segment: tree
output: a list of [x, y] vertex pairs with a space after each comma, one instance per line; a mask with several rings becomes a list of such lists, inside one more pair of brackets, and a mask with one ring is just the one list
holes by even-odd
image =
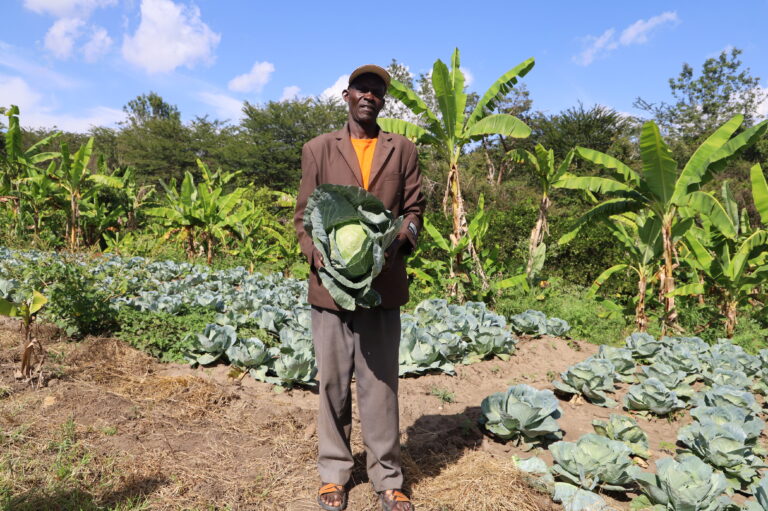
[[123, 109], [127, 116], [127, 123], [133, 126], [142, 125], [149, 121], [158, 119], [175, 121], [180, 122], [180, 113], [177, 107], [166, 102], [161, 96], [154, 92], [150, 91], [150, 93], [138, 96], [124, 105]]
[[[416, 118], [408, 107], [389, 93], [386, 97], [386, 101], [385, 105], [379, 114], [379, 117], [386, 118], [393, 118], [416, 122]], [[413, 89], [413, 75], [407, 66], [398, 62], [394, 57], [386, 69], [392, 78], [400, 82], [410, 89]]]
[[639, 146], [643, 170], [637, 172], [617, 159], [604, 153], [582, 147], [575, 148], [577, 155], [609, 171], [610, 177], [589, 176], [585, 177], [567, 176], [561, 179], [560, 186], [609, 196], [582, 216], [573, 231], [560, 239], [561, 243], [573, 238], [581, 226], [592, 220], [629, 212], [646, 211], [660, 221], [663, 247], [663, 266], [660, 275], [660, 289], [664, 302], [664, 318], [663, 331], [671, 327], [677, 328], [677, 315], [674, 296], [674, 270], [676, 266], [673, 227], [680, 219], [679, 208], [687, 206], [690, 194], [697, 190], [734, 156], [763, 136], [768, 126], [768, 121], [744, 130], [740, 134], [733, 136], [743, 123], [743, 116], [735, 116], [712, 134], [701, 144], [681, 170], [661, 136], [658, 126], [652, 120], [644, 124], [640, 135]]
[[274, 188], [297, 187], [301, 174], [301, 152], [303, 144], [320, 134], [339, 129], [346, 121], [348, 115], [346, 105], [335, 99], [304, 98], [287, 101], [271, 101], [263, 105], [255, 105], [245, 101], [243, 109], [244, 115], [235, 138], [239, 147], [231, 147], [239, 163], [230, 167], [242, 169], [255, 185], [267, 185]]
[[694, 77], [694, 69], [685, 62], [680, 73], [676, 78], [669, 78], [670, 91], [675, 100], [673, 104], [662, 102], [657, 105], [638, 97], [633, 106], [651, 114], [653, 119], [671, 136], [681, 138], [686, 144], [693, 144], [729, 119], [738, 114], [743, 116], [745, 126], [751, 126], [757, 117], [758, 108], [766, 98], [766, 94], [759, 86], [760, 78], [751, 76], [749, 68], [743, 69], [738, 57], [743, 51], [737, 48], [721, 51], [719, 57], [707, 59], [702, 66], [700, 76]]
[[[439, 58], [433, 65], [431, 80], [439, 110], [433, 110], [411, 89], [396, 80], [392, 80], [389, 93], [405, 104], [423, 122], [426, 127], [399, 119], [378, 119], [384, 130], [401, 134], [437, 148], [447, 159], [449, 164], [446, 191], [443, 201], [444, 211], [450, 203], [453, 228], [450, 237], [452, 245], [456, 247], [466, 235], [468, 227], [461, 188], [461, 178], [458, 165], [459, 158], [466, 146], [486, 135], [502, 135], [518, 138], [528, 137], [531, 128], [514, 116], [507, 114], [486, 114], [494, 109], [498, 101], [507, 94], [520, 78], [529, 72], [534, 66], [534, 59], [530, 58], [505, 73], [493, 83], [469, 114], [465, 113], [468, 96], [464, 89], [464, 75], [460, 68], [459, 48], [453, 51], [450, 70]], [[468, 251], [475, 262], [475, 268], [487, 286], [487, 280], [472, 241], [467, 244]], [[461, 268], [462, 256], [461, 252], [456, 256], [455, 265]]]

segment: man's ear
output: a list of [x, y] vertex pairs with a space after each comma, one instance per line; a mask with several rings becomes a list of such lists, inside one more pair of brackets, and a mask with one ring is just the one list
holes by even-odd
[[345, 102], [348, 102], [348, 89], [344, 89], [342, 92], [342, 97]]

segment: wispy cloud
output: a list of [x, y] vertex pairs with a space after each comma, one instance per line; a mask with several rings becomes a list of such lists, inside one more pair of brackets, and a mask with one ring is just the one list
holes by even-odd
[[111, 126], [124, 119], [125, 113], [121, 110], [103, 106], [98, 106], [87, 109], [84, 115], [77, 116], [58, 112], [55, 108], [46, 103], [46, 96], [35, 90], [22, 77], [0, 75], [0, 96], [9, 104], [19, 105], [21, 121], [25, 127], [43, 127], [49, 129], [55, 127], [63, 130], [75, 132], [87, 132], [94, 126]]
[[342, 91], [346, 89], [348, 85], [350, 75], [346, 74], [339, 77], [334, 84], [324, 90], [320, 95], [321, 98], [326, 99], [332, 99], [342, 100]]
[[237, 120], [242, 118], [243, 114], [242, 110], [243, 102], [226, 94], [207, 92], [201, 92], [197, 94], [201, 101], [215, 109], [217, 115], [223, 118], [231, 120]]
[[288, 86], [283, 89], [283, 91], [279, 101], [284, 101], [291, 100], [295, 99], [299, 97], [301, 91], [300, 87], [296, 86]]
[[187, 6], [168, 0], [141, 0], [141, 21], [134, 35], [126, 35], [122, 47], [122, 54], [125, 60], [150, 73], [170, 72], [181, 66], [192, 67], [200, 62], [210, 64], [214, 59], [213, 51], [220, 41], [221, 36], [211, 30], [209, 26], [202, 21], [200, 9], [195, 6]]
[[112, 45], [113, 41], [104, 28], [96, 26], [93, 26], [91, 36], [87, 43], [83, 46], [82, 51], [86, 61], [90, 62], [94, 62], [96, 61], [108, 52]]
[[237, 76], [228, 83], [229, 90], [246, 93], [253, 92], [260, 93], [264, 86], [268, 83], [275, 68], [273, 64], [269, 62], [255, 62], [250, 71], [246, 73]]
[[588, 66], [597, 59], [604, 57], [609, 53], [621, 46], [627, 46], [647, 43], [651, 33], [660, 26], [680, 23], [676, 11], [667, 11], [646, 20], [640, 19], [629, 25], [617, 37], [615, 28], [609, 28], [599, 36], [588, 35], [582, 39], [586, 46], [582, 52], [572, 58], [575, 63], [584, 66]]
[[61, 18], [53, 24], [45, 35], [44, 44], [45, 48], [57, 58], [62, 59], [68, 59], [72, 54], [75, 43], [80, 36], [85, 23], [82, 19], [76, 18]]
[[0, 41], [0, 68], [4, 67], [16, 73], [18, 73], [37, 82], [43, 83], [58, 88], [73, 88], [81, 85], [81, 82], [77, 80], [52, 70], [46, 67], [36, 64], [34, 56], [28, 53], [25, 49]]
[[39, 14], [48, 14], [59, 18], [75, 16], [80, 17], [88, 17], [93, 10], [100, 7], [112, 6], [117, 4], [117, 0], [24, 0], [23, 4], [25, 8]]

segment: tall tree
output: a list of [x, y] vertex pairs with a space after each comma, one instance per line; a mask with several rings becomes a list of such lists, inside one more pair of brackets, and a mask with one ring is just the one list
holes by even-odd
[[680, 73], [676, 78], [669, 78], [670, 91], [675, 101], [671, 104], [664, 102], [657, 104], [649, 102], [639, 97], [635, 101], [634, 106], [649, 113], [661, 128], [674, 137], [679, 137], [689, 144], [693, 144], [729, 119], [738, 114], [742, 115], [746, 126], [751, 126], [757, 118], [758, 109], [762, 102], [766, 100], [766, 94], [759, 86], [760, 79], [751, 75], [749, 68], [743, 68], [739, 56], [743, 51], [737, 48], [720, 52], [719, 56], [707, 59], [703, 64], [699, 76], [695, 76], [693, 68], [685, 62]]

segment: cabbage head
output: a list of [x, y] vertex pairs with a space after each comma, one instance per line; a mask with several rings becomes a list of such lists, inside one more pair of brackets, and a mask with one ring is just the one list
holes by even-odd
[[582, 395], [594, 404], [606, 407], [613, 407], [618, 404], [607, 396], [604, 392], [614, 392], [614, 386], [615, 372], [613, 364], [608, 360], [591, 357], [570, 367], [561, 374], [562, 381], [553, 381], [553, 386], [562, 392]]
[[673, 411], [685, 408], [685, 403], [678, 398], [675, 392], [668, 389], [662, 382], [655, 378], [648, 378], [640, 384], [631, 386], [624, 398], [624, 406], [627, 410], [631, 410], [643, 412], [649, 412], [655, 415], [666, 415]]
[[709, 465], [695, 456], [682, 456], [679, 461], [672, 458], [664, 458], [656, 462], [657, 472], [652, 474], [643, 471], [638, 467], [630, 467], [629, 472], [651, 504], [659, 505], [660, 509], [672, 511], [724, 511], [730, 503], [729, 498], [722, 496], [727, 486], [726, 480], [722, 473], [715, 470]]
[[501, 439], [505, 440], [512, 439], [529, 443], [537, 440], [558, 439], [562, 437], [562, 433], [556, 421], [560, 417], [561, 413], [558, 400], [550, 390], [538, 390], [528, 385], [521, 384], [510, 386], [507, 391], [493, 394], [485, 398], [481, 405], [482, 414], [481, 421], [486, 429]]
[[372, 287], [373, 279], [380, 274], [384, 264], [384, 253], [397, 234], [403, 218], [395, 219], [378, 198], [361, 188], [354, 186], [323, 184], [317, 187], [308, 200], [304, 216], [305, 230], [311, 237], [317, 250], [321, 252], [325, 265], [317, 271], [323, 284], [338, 305], [347, 310], [354, 310], [358, 307], [369, 308], [380, 304], [381, 297]]
[[647, 435], [639, 426], [635, 419], [629, 416], [617, 414], [611, 414], [608, 421], [604, 421], [596, 419], [592, 422], [594, 430], [598, 435], [621, 442], [630, 448], [635, 455], [646, 459], [650, 457], [648, 439]]
[[699, 422], [703, 424], [707, 422], [712, 422], [719, 425], [730, 424], [737, 426], [743, 430], [746, 436], [746, 442], [754, 447], [766, 424], [755, 414], [749, 410], [741, 408], [728, 404], [724, 404], [719, 406], [702, 406], [694, 408], [690, 411], [691, 416]]
[[626, 347], [631, 350], [635, 359], [642, 360], [651, 360], [662, 347], [662, 343], [658, 341], [652, 336], [644, 332], [635, 332], [626, 338], [625, 341]]
[[631, 457], [632, 451], [624, 444], [593, 433], [584, 435], [575, 442], [558, 441], [549, 447], [555, 463], [552, 468], [552, 473], [558, 478], [587, 490], [593, 490], [596, 486], [606, 490], [624, 491], [632, 481], [627, 471], [633, 464]]
[[605, 359], [610, 361], [614, 366], [617, 376], [620, 381], [627, 382], [634, 381], [635, 365], [631, 350], [627, 348], [622, 348], [605, 345], [601, 345], [595, 358]]
[[693, 396], [692, 403], [695, 406], [712, 406], [731, 405], [758, 413], [762, 411], [760, 405], [755, 398], [753, 394], [748, 391], [729, 385], [713, 385], [711, 388], [697, 393]]

